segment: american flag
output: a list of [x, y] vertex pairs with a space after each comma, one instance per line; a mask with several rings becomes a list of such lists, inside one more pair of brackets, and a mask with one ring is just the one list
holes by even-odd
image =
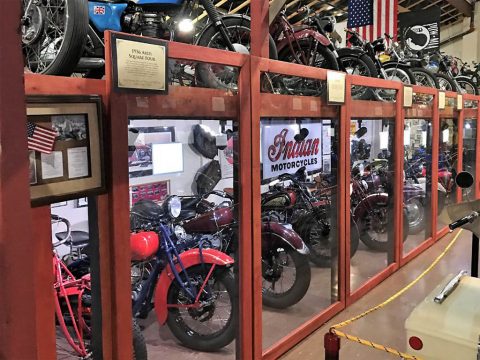
[[385, 32], [386, 33], [396, 38], [398, 29], [397, 18], [398, 20], [398, 0], [349, 0], [348, 7], [348, 22], [347, 27], [358, 32], [362, 38], [370, 42], [380, 37], [384, 37]]
[[30, 150], [36, 150], [48, 154], [52, 152], [55, 139], [57, 135], [55, 130], [44, 128], [28, 121], [27, 126], [28, 148]]

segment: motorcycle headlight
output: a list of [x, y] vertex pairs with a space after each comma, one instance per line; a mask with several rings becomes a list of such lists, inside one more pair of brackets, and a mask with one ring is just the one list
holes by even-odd
[[180, 225], [176, 225], [174, 228], [174, 232], [177, 239], [182, 240], [186, 238], [187, 236], [185, 229], [181, 226]]
[[165, 200], [164, 207], [164, 211], [170, 216], [173, 218], [177, 218], [180, 214], [181, 210], [181, 201], [179, 197], [175, 196], [171, 196]]

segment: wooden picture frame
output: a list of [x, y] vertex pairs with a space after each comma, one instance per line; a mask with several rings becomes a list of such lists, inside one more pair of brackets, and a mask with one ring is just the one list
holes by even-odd
[[100, 96], [29, 96], [27, 100], [27, 121], [41, 127], [56, 130], [57, 134], [54, 144], [53, 150], [50, 154], [37, 151], [29, 150], [30, 168], [36, 174], [30, 174], [30, 190], [32, 206], [40, 206], [100, 194], [106, 191], [104, 166], [102, 102]]

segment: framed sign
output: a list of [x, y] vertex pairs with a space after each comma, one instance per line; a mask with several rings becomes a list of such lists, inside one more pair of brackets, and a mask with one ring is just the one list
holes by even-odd
[[141, 200], [149, 200], [157, 202], [163, 201], [170, 193], [170, 180], [164, 180], [166, 181], [161, 181], [130, 186], [131, 207], [137, 202]]
[[457, 94], [457, 110], [462, 110], [463, 108], [463, 95], [461, 94]]
[[45, 205], [97, 194], [105, 192], [103, 137], [103, 122], [100, 96], [33, 96], [27, 98], [27, 119], [29, 126], [34, 126], [38, 129], [47, 130], [54, 134], [51, 149], [47, 149], [31, 146], [29, 137], [29, 150], [28, 154], [30, 175], [30, 190], [32, 206]]
[[112, 49], [113, 86], [116, 91], [128, 91], [151, 92], [163, 94], [168, 94], [168, 43], [161, 40], [116, 33], [111, 33]]
[[327, 98], [329, 104], [344, 104], [346, 95], [346, 74], [334, 71], [327, 71]]

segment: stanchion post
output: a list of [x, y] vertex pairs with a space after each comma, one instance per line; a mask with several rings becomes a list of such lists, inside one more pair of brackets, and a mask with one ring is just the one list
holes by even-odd
[[472, 247], [471, 268], [471, 276], [474, 277], [478, 277], [479, 257], [479, 238], [474, 234], [472, 234]]
[[324, 338], [325, 360], [339, 360], [340, 344], [340, 338], [336, 335], [329, 332], [325, 334]]

